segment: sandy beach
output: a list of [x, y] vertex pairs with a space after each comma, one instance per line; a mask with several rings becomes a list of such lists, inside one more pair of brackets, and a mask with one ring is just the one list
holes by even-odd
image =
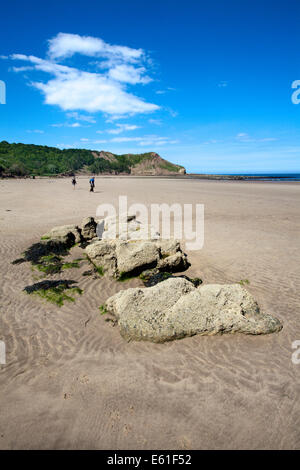
[[[210, 181], [157, 178], [97, 177], [95, 194], [89, 193], [88, 179], [81, 177], [74, 192], [69, 179], [13, 179], [0, 181], [0, 265], [1, 281], [0, 339], [6, 343], [6, 365], [0, 365], [0, 449], [295, 449], [300, 447], [300, 366], [292, 362], [292, 341], [300, 340], [299, 307], [300, 262], [299, 252], [300, 215], [299, 211], [300, 183]], [[105, 277], [97, 280], [81, 274], [87, 269], [87, 262], [54, 277], [58, 279], [73, 279], [84, 290], [83, 295], [61, 308], [23, 293], [24, 287], [34, 283], [35, 274], [28, 263], [16, 265], [10, 264], [28, 247], [54, 226], [80, 222], [84, 216], [95, 216], [98, 203], [117, 203], [119, 195], [128, 195], [128, 203], [201, 203], [205, 205], [205, 238], [203, 250], [187, 252], [192, 265], [185, 274], [199, 277], [206, 283], [230, 283], [249, 280], [246, 288], [254, 295], [262, 309], [278, 318], [285, 325], [280, 333], [263, 336], [229, 335], [205, 337], [197, 336], [163, 344], [124, 341], [115, 327], [100, 315], [98, 307], [111, 295], [121, 289], [141, 285], [141, 281], [136, 279], [121, 283], [112, 281]], [[80, 248], [74, 247], [74, 256], [80, 256]]]

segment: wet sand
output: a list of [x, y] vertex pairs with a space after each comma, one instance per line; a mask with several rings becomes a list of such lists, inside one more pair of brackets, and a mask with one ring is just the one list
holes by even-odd
[[[0, 180], [0, 296], [0, 339], [6, 343], [7, 363], [0, 366], [0, 449], [295, 449], [300, 447], [300, 366], [292, 362], [292, 341], [300, 340], [299, 303], [300, 264], [299, 251], [300, 213], [300, 183], [207, 181], [145, 178], [96, 178], [96, 193], [88, 193], [88, 178], [80, 178], [74, 192], [68, 179]], [[35, 282], [36, 274], [27, 263], [12, 265], [12, 261], [53, 226], [79, 222], [84, 216], [95, 215], [97, 205], [104, 202], [116, 204], [119, 195], [127, 195], [129, 203], [201, 203], [205, 205], [205, 240], [203, 250], [188, 252], [192, 266], [185, 274], [202, 278], [205, 283], [228, 283], [249, 280], [246, 288], [255, 296], [263, 310], [276, 316], [285, 324], [281, 333], [264, 336], [227, 335], [210, 337], [194, 337], [164, 344], [125, 342], [119, 334], [118, 328], [105, 321], [98, 308], [113, 292], [140, 284], [138, 280], [120, 283], [104, 278], [96, 280], [81, 274], [89, 268], [85, 260], [79, 269], [66, 270], [54, 278], [75, 280], [85, 292], [73, 303], [67, 303], [61, 308], [25, 294], [21, 289]], [[75, 247], [73, 256], [80, 256], [80, 249]]]

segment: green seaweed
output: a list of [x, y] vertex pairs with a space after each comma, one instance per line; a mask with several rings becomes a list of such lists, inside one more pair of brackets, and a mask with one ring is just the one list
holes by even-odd
[[80, 267], [80, 263], [79, 260], [73, 260], [75, 261], [67, 262], [62, 264], [62, 269], [65, 270], [65, 269], [78, 268]]
[[100, 314], [103, 315], [107, 314], [108, 313], [107, 309], [105, 305], [101, 305], [100, 307], [99, 305]]
[[33, 267], [34, 268], [46, 274], [47, 275], [58, 273], [61, 271], [62, 265], [61, 257], [54, 254], [48, 254], [50, 255], [41, 256], [38, 264], [34, 264]]
[[238, 282], [240, 285], [250, 284], [250, 281], [247, 279], [243, 279]]
[[95, 266], [95, 269], [97, 273], [101, 276], [104, 276], [104, 270], [102, 266]]
[[33, 294], [38, 296], [45, 300], [55, 304], [61, 307], [65, 301], [70, 302], [74, 302], [75, 298], [68, 294], [77, 294], [82, 295], [83, 290], [78, 287], [72, 287], [70, 286], [76, 282], [74, 281], [43, 281], [37, 283], [30, 286], [25, 287], [24, 290], [27, 294]]

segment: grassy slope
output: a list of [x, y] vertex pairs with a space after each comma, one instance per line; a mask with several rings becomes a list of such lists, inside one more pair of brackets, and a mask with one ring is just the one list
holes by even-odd
[[4, 141], [0, 143], [0, 175], [11, 175], [15, 176], [36, 175], [44, 176], [75, 173], [84, 168], [93, 173], [130, 173], [132, 167], [139, 165], [146, 160], [150, 161], [154, 158], [158, 167], [176, 173], [183, 167], [171, 163], [165, 160], [160, 161], [158, 156], [154, 157], [153, 153], [114, 155], [114, 161], [111, 161], [95, 157], [91, 150], [81, 149], [67, 149], [61, 150], [55, 147], [25, 144], [10, 144]]

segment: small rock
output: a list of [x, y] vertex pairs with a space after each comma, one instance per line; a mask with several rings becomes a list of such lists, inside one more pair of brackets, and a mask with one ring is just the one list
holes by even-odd
[[76, 225], [66, 225], [62, 226], [59, 226], [52, 229], [47, 233], [42, 236], [42, 239], [47, 239], [47, 238], [60, 240], [61, 241], [65, 243], [70, 243], [72, 239], [73, 241], [74, 242], [71, 244], [80, 243], [81, 239], [81, 232], [78, 226]]

